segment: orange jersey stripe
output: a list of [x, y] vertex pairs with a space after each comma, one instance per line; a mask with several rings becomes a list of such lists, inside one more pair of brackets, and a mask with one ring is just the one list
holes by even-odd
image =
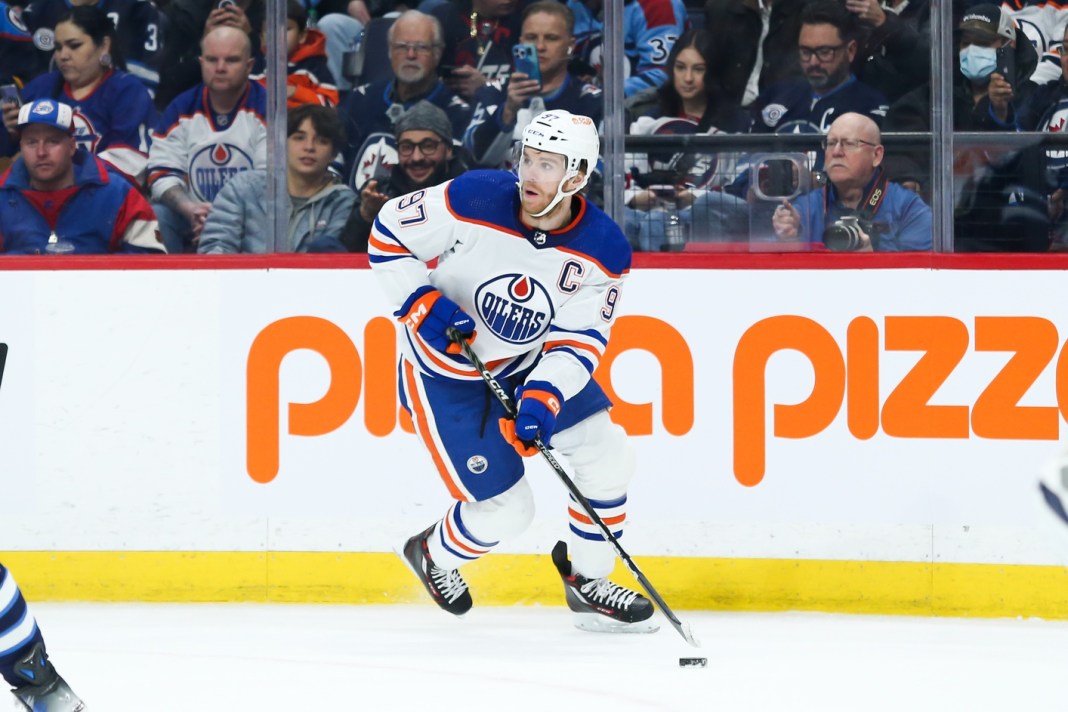
[[443, 521], [445, 523], [447, 536], [456, 547], [476, 556], [482, 556], [488, 552], [485, 550], [475, 549], [467, 546], [458, 539], [453, 530], [451, 520], [451, 509], [450, 511], [450, 515], [446, 516]]
[[543, 352], [547, 352], [553, 348], [564, 346], [571, 347], [587, 351], [594, 355], [596, 359], [601, 359], [601, 352], [589, 344], [582, 342], [570, 340], [556, 340], [552, 341], [546, 341], [543, 347]]
[[369, 237], [369, 243], [377, 249], [386, 252], [401, 254], [410, 254], [410, 251], [401, 246], [384, 242], [376, 237], [375, 233], [372, 231]]
[[[593, 523], [592, 519], [584, 513], [569, 507], [569, 515], [574, 519], [582, 523], [592, 525]], [[602, 517], [602, 521], [607, 525], [611, 525], [623, 523], [626, 518], [626, 514], [625, 513], [612, 517]]]
[[417, 432], [431, 456], [441, 478], [454, 498], [461, 501], [468, 501], [467, 496], [456, 486], [441, 454], [437, 449], [430, 432], [425, 406], [419, 398], [413, 364], [406, 361], [404, 365], [405, 371], [405, 379], [409, 385], [408, 389]]

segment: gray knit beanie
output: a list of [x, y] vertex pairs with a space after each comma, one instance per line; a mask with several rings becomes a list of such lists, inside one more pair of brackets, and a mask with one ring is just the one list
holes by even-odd
[[418, 130], [432, 131], [446, 141], [452, 142], [452, 128], [449, 118], [442, 109], [426, 100], [420, 100], [400, 116], [394, 124], [394, 137], [399, 137], [403, 131]]

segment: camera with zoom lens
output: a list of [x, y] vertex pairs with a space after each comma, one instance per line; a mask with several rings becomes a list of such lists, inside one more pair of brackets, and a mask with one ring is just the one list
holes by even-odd
[[864, 220], [857, 216], [844, 216], [826, 227], [822, 237], [824, 243], [829, 250], [836, 251], [855, 251], [864, 246], [863, 234], [868, 234], [873, 249], [876, 249], [876, 231], [870, 221]]

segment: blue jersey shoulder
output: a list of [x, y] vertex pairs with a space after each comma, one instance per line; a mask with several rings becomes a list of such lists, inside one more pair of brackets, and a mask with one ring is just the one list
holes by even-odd
[[574, 239], [566, 245], [568, 249], [584, 253], [603, 267], [606, 272], [614, 276], [621, 276], [630, 270], [632, 254], [631, 246], [618, 225], [602, 210], [585, 199], [585, 211], [580, 221], [570, 230], [575, 233]]
[[[519, 217], [519, 202], [515, 175], [507, 171], [489, 170], [474, 170], [457, 177], [448, 185], [446, 192], [450, 210], [458, 219], [492, 225], [502, 230], [526, 237], [533, 235], [535, 231], [521, 224]], [[582, 254], [602, 266], [605, 271], [614, 276], [620, 276], [629, 270], [631, 262], [631, 247], [619, 227], [598, 207], [583, 198], [584, 208], [580, 219], [566, 228], [551, 234], [546, 245]]]
[[493, 170], [471, 170], [459, 176], [448, 185], [446, 192], [450, 210], [459, 219], [489, 224], [510, 232], [519, 232], [517, 179], [515, 175], [507, 171]]

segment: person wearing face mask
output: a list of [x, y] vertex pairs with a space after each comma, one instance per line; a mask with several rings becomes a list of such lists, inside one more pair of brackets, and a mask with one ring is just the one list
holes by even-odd
[[[958, 56], [953, 109], [954, 129], [958, 131], [1018, 131], [1017, 110], [1033, 85], [1026, 81], [1038, 64], [1037, 52], [1009, 13], [993, 4], [981, 4], [968, 9], [962, 16], [956, 33]], [[883, 125], [884, 131], [929, 131], [931, 126], [930, 85], [925, 83], [892, 104]]]
[[[1025, 128], [1020, 122], [1020, 110], [1036, 85], [1028, 81], [1038, 64], [1038, 53], [1009, 13], [994, 4], [978, 4], [961, 13], [955, 34], [957, 45], [957, 63], [953, 88], [953, 126], [956, 131], [1016, 131]], [[987, 250], [992, 241], [974, 238], [979, 233], [991, 232], [992, 239], [1005, 234], [1001, 212], [1004, 206], [1016, 206], [1020, 190], [1011, 190], [1022, 180], [1016, 167], [1020, 162], [997, 156], [986, 147], [958, 145], [953, 170], [959, 186], [988, 169], [999, 175], [999, 186], [970, 190], [978, 198], [974, 203], [976, 209], [992, 210], [999, 214], [970, 217], [972, 200], [962, 207], [958, 217], [957, 250], [967, 243], [977, 250]], [[886, 132], [931, 130], [930, 82], [926, 82], [892, 103], [881, 128]], [[926, 195], [930, 184], [930, 150], [926, 141], [904, 148], [885, 159], [886, 170], [901, 184]]]

